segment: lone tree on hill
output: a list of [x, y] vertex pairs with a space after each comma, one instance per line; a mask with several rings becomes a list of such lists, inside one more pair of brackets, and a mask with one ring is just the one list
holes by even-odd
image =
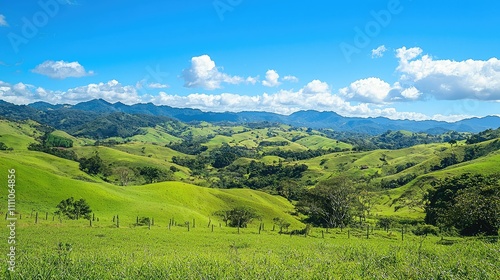
[[232, 227], [246, 228], [248, 224], [255, 218], [259, 218], [254, 209], [248, 208], [248, 207], [239, 206], [229, 210], [221, 210], [214, 213], [214, 215], [221, 217], [226, 224]]
[[315, 225], [324, 226], [328, 228], [343, 227], [350, 223], [355, 199], [354, 190], [352, 186], [352, 182], [344, 178], [334, 178], [320, 183], [315, 187], [305, 192], [302, 198], [297, 205], [298, 211], [304, 214], [308, 215], [307, 221]]
[[92, 211], [90, 207], [86, 201], [82, 199], [75, 201], [73, 197], [61, 201], [57, 206], [58, 210], [54, 213], [57, 215], [64, 215], [73, 220], [77, 220], [82, 217], [86, 219], [90, 219]]

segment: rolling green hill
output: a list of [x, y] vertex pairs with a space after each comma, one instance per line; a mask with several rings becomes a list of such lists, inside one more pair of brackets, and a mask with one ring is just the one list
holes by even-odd
[[[173, 217], [180, 222], [196, 219], [203, 223], [208, 222], [209, 218], [215, 211], [229, 209], [235, 206], [247, 206], [255, 209], [265, 222], [271, 224], [273, 218], [278, 217], [285, 219], [296, 226], [301, 226], [300, 222], [288, 213], [293, 210], [293, 206], [284, 198], [257, 191], [242, 189], [224, 190], [205, 188], [178, 182], [167, 182], [141, 186], [120, 187], [101, 181], [84, 173], [78, 169], [77, 163], [36, 152], [1, 152], [0, 170], [15, 169], [17, 178], [16, 189], [16, 209], [25, 215], [33, 210], [42, 213], [47, 212], [51, 213], [56, 210], [55, 206], [62, 200], [71, 197], [86, 199], [98, 217], [102, 219], [110, 219], [114, 215], [120, 215], [123, 226], [134, 224], [136, 216], [146, 216], [165, 221]], [[4, 192], [0, 197], [4, 201], [8, 200]], [[4, 214], [6, 210], [6, 203], [0, 209]]]
[[[417, 203], [434, 180], [466, 173], [492, 174], [500, 172], [500, 144], [498, 138], [471, 144], [460, 141], [455, 144], [441, 143], [419, 145], [396, 150], [382, 149], [364, 152], [351, 150], [352, 145], [332, 139], [317, 131], [281, 125], [268, 125], [252, 129], [245, 126], [230, 126], [202, 123], [190, 125], [170, 122], [143, 129], [142, 133], [126, 138], [106, 139], [101, 146], [95, 146], [95, 140], [73, 136], [57, 129], [50, 134], [72, 140], [73, 148], [59, 148], [74, 151], [79, 158], [88, 158], [98, 154], [107, 168], [107, 174], [91, 176], [79, 170], [79, 163], [39, 152], [27, 150], [28, 144], [36, 142], [44, 135], [44, 128], [32, 121], [15, 122], [0, 120], [0, 140], [14, 151], [1, 151], [0, 167], [5, 169], [14, 167], [19, 172], [20, 204], [22, 211], [38, 210], [52, 212], [59, 201], [70, 196], [85, 197], [97, 211], [111, 216], [116, 209], [133, 218], [143, 210], [145, 215], [175, 215], [183, 219], [194, 218], [205, 219], [215, 211], [240, 204], [254, 207], [268, 221], [279, 216], [300, 223], [288, 214], [294, 206], [283, 198], [248, 189], [209, 189], [198, 186], [220, 186], [221, 180], [244, 181], [252, 176], [249, 166], [253, 161], [272, 166], [292, 167], [303, 164], [308, 168], [295, 180], [301, 188], [311, 188], [321, 181], [338, 176], [350, 178], [358, 185], [366, 188], [373, 198], [372, 215], [423, 218], [422, 205]], [[224, 144], [246, 151], [225, 168], [214, 168], [210, 161], [214, 152]], [[154, 167], [169, 174], [167, 180], [175, 181], [138, 186], [146, 182], [139, 173], [143, 167]], [[198, 155], [189, 155], [165, 146], [194, 139], [209, 149]], [[254, 178], [250, 183], [269, 193], [276, 194], [282, 181], [265, 181], [268, 176]], [[132, 186], [118, 186], [124, 168], [130, 178], [127, 184]], [[384, 137], [412, 136], [412, 132], [387, 132]], [[182, 158], [192, 164], [174, 163], [173, 157]], [[306, 156], [304, 160], [290, 159], [290, 155]], [[311, 151], [323, 151], [317, 154]]]

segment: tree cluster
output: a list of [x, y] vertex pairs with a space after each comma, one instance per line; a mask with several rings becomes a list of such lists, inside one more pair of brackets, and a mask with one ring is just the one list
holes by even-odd
[[497, 235], [500, 227], [500, 176], [497, 175], [493, 176], [464, 174], [462, 175], [444, 179], [439, 181], [434, 184], [434, 188], [426, 194], [427, 205], [425, 209], [426, 214], [425, 221], [430, 224], [446, 229], [453, 228], [457, 229], [460, 234], [469, 236], [478, 234]]
[[221, 210], [214, 213], [214, 215], [220, 217], [225, 222], [226, 226], [235, 227], [246, 228], [249, 223], [254, 219], [259, 217], [253, 209], [248, 207], [243, 206], [239, 206], [229, 210]]

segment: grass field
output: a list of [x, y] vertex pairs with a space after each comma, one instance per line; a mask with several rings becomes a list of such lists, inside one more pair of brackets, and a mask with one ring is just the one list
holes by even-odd
[[[500, 275], [500, 244], [473, 239], [441, 239], [434, 237], [423, 238], [407, 234], [403, 242], [397, 230], [393, 232], [375, 231], [366, 239], [365, 232], [353, 229], [341, 232], [337, 230], [322, 234], [320, 229], [315, 229], [309, 237], [282, 235], [268, 227], [259, 234], [256, 228], [242, 229], [239, 235], [234, 228], [217, 227], [213, 230], [205, 225], [192, 228], [188, 232], [186, 227], [167, 227], [163, 224], [151, 227], [131, 227], [113, 228], [110, 221], [97, 223], [91, 228], [83, 221], [68, 221], [60, 222], [42, 221], [36, 225], [23, 219], [18, 228], [16, 273], [6, 273], [7, 264], [3, 261], [0, 266], [6, 279], [498, 279]], [[3, 252], [8, 251], [4, 242], [1, 247]], [[4, 226], [1, 232], [3, 236], [7, 233]]]

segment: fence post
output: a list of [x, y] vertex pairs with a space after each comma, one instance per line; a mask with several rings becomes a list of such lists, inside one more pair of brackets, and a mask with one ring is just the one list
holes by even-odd
[[193, 228], [195, 228], [195, 219], [193, 219], [192, 229]]
[[46, 220], [48, 220], [48, 212], [46, 212]]
[[402, 227], [401, 230], [401, 238], [403, 242], [404, 240], [404, 227]]
[[39, 223], [38, 222], [38, 212], [36, 212], [35, 220], [35, 224]]
[[119, 224], [119, 217], [120, 216], [116, 215], [116, 225], [118, 229], [120, 225]]

